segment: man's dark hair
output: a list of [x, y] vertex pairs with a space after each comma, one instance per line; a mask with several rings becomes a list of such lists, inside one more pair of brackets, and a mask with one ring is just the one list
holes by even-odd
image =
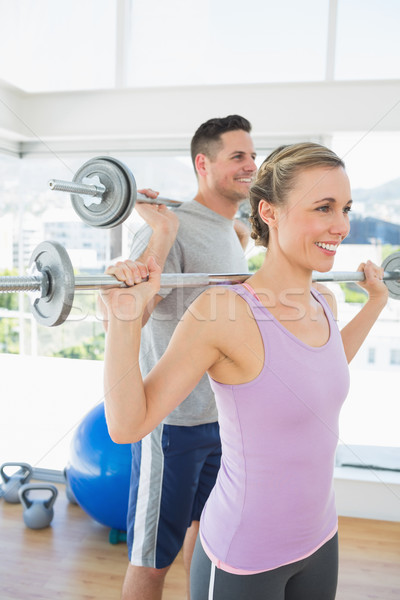
[[222, 118], [213, 118], [200, 125], [193, 137], [191, 143], [191, 154], [193, 165], [196, 172], [195, 161], [196, 156], [201, 153], [205, 155], [212, 161], [222, 145], [221, 138], [221, 134], [231, 131], [242, 130], [250, 134], [251, 130], [251, 125], [249, 121], [239, 115], [230, 115]]

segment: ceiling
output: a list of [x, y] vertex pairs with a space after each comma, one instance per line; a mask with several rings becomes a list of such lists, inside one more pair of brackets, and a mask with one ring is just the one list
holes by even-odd
[[290, 141], [311, 139], [327, 143], [334, 133], [358, 132], [361, 137], [369, 132], [400, 132], [400, 41], [396, 25], [400, 20], [400, 4], [394, 0], [292, 0], [248, 0], [245, 12], [239, 0], [205, 0], [201, 5], [193, 0], [71, 0], [64, 4], [48, 0], [0, 0], [0, 55], [8, 57], [0, 65], [0, 152], [15, 156], [44, 155], [49, 153], [112, 152], [169, 154], [187, 150], [193, 132], [200, 122], [214, 116], [235, 113], [243, 114], [252, 122], [254, 140], [259, 150]]

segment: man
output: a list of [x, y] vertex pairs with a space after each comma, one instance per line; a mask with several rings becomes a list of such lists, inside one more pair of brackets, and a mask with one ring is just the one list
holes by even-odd
[[[183, 403], [153, 432], [132, 447], [133, 459], [127, 535], [130, 562], [123, 587], [123, 600], [160, 600], [167, 571], [183, 545], [184, 567], [189, 571], [201, 511], [214, 484], [220, 463], [220, 445], [216, 407], [208, 380], [205, 376]], [[164, 206], [136, 205], [147, 225], [135, 235], [130, 259], [144, 262], [153, 255], [164, 272], [208, 272], [213, 273], [248, 272], [243, 250], [248, 240], [247, 230], [233, 220], [241, 202], [247, 198], [256, 168], [254, 147], [250, 136], [251, 126], [247, 120], [237, 115], [209, 120], [200, 126], [192, 139], [191, 154], [198, 181], [198, 190], [194, 199], [173, 211]], [[165, 350], [179, 320], [202, 288], [162, 289], [147, 309], [143, 324], [141, 348], [141, 364], [144, 375], [149, 372]]]

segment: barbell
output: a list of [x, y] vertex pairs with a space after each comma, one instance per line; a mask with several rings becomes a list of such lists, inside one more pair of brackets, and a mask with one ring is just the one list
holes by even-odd
[[[48, 327], [62, 324], [67, 318], [72, 308], [75, 290], [96, 290], [110, 288], [125, 288], [129, 286], [110, 275], [86, 276], [74, 276], [73, 267], [68, 253], [60, 243], [53, 241], [44, 241], [34, 249], [29, 263], [31, 274], [26, 276], [0, 276], [0, 293], [11, 292], [34, 292], [31, 307], [32, 312], [36, 320], [41, 324]], [[246, 273], [242, 274], [166, 273], [161, 275], [161, 288], [194, 287], [205, 287], [213, 285], [230, 285], [244, 282], [252, 274]], [[400, 251], [388, 256], [382, 263], [384, 271], [383, 279], [388, 288], [390, 296], [395, 299], [400, 299]], [[343, 272], [333, 271], [322, 273], [314, 271], [312, 275], [313, 281], [326, 282], [337, 282], [364, 281], [364, 274], [360, 272]]]
[[75, 174], [72, 181], [53, 179], [49, 180], [48, 185], [51, 190], [70, 193], [73, 208], [80, 218], [88, 225], [98, 228], [113, 228], [120, 224], [128, 218], [137, 202], [149, 204], [163, 204], [170, 207], [181, 206], [181, 202], [166, 198], [159, 197], [153, 199], [138, 193], [134, 176], [129, 168], [119, 160], [109, 157], [96, 157], [83, 164]]

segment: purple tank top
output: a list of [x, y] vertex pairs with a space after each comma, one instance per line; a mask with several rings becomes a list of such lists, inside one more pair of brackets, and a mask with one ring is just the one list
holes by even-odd
[[313, 295], [322, 306], [329, 323], [330, 335], [328, 342], [321, 347], [308, 346], [292, 334], [242, 285], [230, 287], [248, 303], [257, 322], [264, 343], [265, 360], [261, 373], [249, 383], [234, 385], [222, 384], [210, 379], [217, 403], [222, 444], [222, 461], [216, 484], [202, 513], [200, 531], [206, 550], [213, 557], [236, 570], [263, 571], [296, 561], [311, 554], [336, 532], [337, 522], [333, 485], [334, 458], [338, 437], [339, 412], [349, 390], [349, 372], [340, 334], [330, 309], [322, 295], [312, 289]]

